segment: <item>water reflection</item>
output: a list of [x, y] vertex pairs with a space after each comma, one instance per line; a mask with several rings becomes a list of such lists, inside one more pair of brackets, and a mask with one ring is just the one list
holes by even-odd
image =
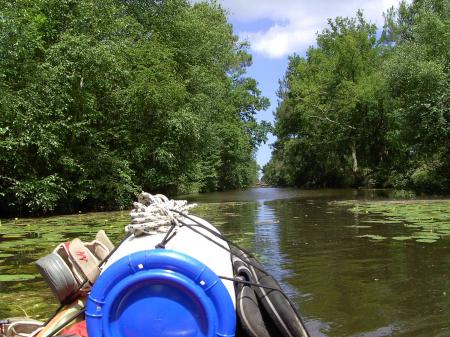
[[298, 291], [287, 283], [282, 281], [293, 276], [292, 271], [286, 266], [291, 263], [286, 255], [281, 251], [280, 236], [280, 224], [273, 209], [263, 201], [259, 201], [256, 213], [254, 244], [254, 249], [260, 256], [261, 261], [264, 265], [265, 269], [273, 275], [280, 282], [283, 289], [290, 297], [298, 297]]

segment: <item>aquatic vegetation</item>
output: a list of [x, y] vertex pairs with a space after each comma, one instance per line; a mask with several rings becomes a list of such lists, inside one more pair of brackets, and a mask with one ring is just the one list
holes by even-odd
[[[28, 316], [37, 319], [46, 319], [49, 313], [56, 309], [57, 305], [56, 301], [50, 291], [46, 289], [38, 292], [35, 289], [31, 290], [24, 288], [22, 281], [15, 289], [14, 293], [0, 293], [0, 302], [2, 305], [0, 312], [8, 313], [8, 317]], [[12, 284], [10, 281], [8, 284]]]
[[0, 274], [0, 282], [16, 282], [30, 280], [36, 278], [37, 275], [27, 274], [22, 274], [4, 275]]
[[379, 219], [375, 220], [365, 220], [360, 222], [364, 223], [381, 224], [389, 224], [387, 223], [395, 224], [399, 224], [403, 222], [399, 220], [396, 220], [382, 219]]
[[14, 254], [2, 253], [0, 253], [0, 258], [6, 258], [14, 256]]
[[[0, 287], [1, 291], [0, 300], [0, 317], [16, 315], [23, 316], [25, 312], [33, 317], [45, 317], [53, 310], [53, 306], [48, 306], [49, 300], [52, 304], [53, 297], [32, 263], [39, 258], [51, 252], [57, 244], [78, 237], [86, 241], [92, 240], [98, 230], [104, 229], [113, 241], [117, 242], [123, 234], [125, 225], [129, 222], [129, 212], [111, 212], [109, 213], [91, 213], [51, 217], [47, 218], [27, 218], [3, 220], [0, 229]], [[21, 295], [29, 294], [19, 301], [16, 296]], [[30, 289], [34, 289], [34, 293], [26, 293]], [[16, 304], [20, 302], [20, 307]]]
[[410, 236], [396, 236], [391, 238], [394, 240], [401, 241], [410, 240], [413, 238]]
[[361, 238], [367, 238], [373, 240], [379, 241], [387, 239], [386, 238], [386, 237], [379, 235], [366, 234], [364, 235], [360, 235], [356, 237]]
[[438, 240], [430, 239], [423, 238], [419, 238], [415, 240], [417, 241], [415, 242], [424, 243], [432, 243], [437, 241]]
[[[350, 207], [349, 209], [352, 213], [363, 216], [358, 222], [365, 223], [383, 225], [399, 225], [406, 229], [415, 230], [409, 235], [393, 236], [392, 239], [397, 241], [414, 240], [420, 243], [431, 243], [435, 242], [443, 237], [450, 237], [450, 200], [424, 200], [382, 201], [366, 201], [349, 200], [345, 201], [337, 201], [330, 203], [331, 205]], [[369, 235], [362, 237], [369, 237]]]

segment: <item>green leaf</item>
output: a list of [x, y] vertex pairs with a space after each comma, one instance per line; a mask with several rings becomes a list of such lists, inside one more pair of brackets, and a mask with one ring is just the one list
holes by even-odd
[[35, 278], [37, 276], [35, 275], [29, 274], [25, 274], [7, 275], [3, 274], [2, 276], [0, 273], [0, 282], [16, 282], [30, 280]]

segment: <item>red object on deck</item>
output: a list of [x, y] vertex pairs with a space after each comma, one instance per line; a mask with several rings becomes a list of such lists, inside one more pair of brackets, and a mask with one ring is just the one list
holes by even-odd
[[83, 320], [83, 321], [76, 323], [61, 332], [62, 335], [77, 335], [83, 337], [88, 337], [87, 329], [85, 320]]

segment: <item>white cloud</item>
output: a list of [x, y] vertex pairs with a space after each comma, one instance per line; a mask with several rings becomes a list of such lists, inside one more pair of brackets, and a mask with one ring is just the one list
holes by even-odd
[[236, 21], [250, 25], [260, 20], [268, 20], [274, 24], [265, 30], [237, 31], [240, 37], [250, 42], [252, 50], [270, 58], [280, 58], [295, 52], [302, 53], [311, 45], [315, 44], [316, 33], [326, 27], [328, 18], [333, 18], [337, 16], [354, 16], [358, 9], [362, 9], [367, 20], [374, 23], [381, 28], [383, 24], [383, 14], [390, 6], [397, 6], [399, 0], [300, 0], [222, 0], [222, 4]]

